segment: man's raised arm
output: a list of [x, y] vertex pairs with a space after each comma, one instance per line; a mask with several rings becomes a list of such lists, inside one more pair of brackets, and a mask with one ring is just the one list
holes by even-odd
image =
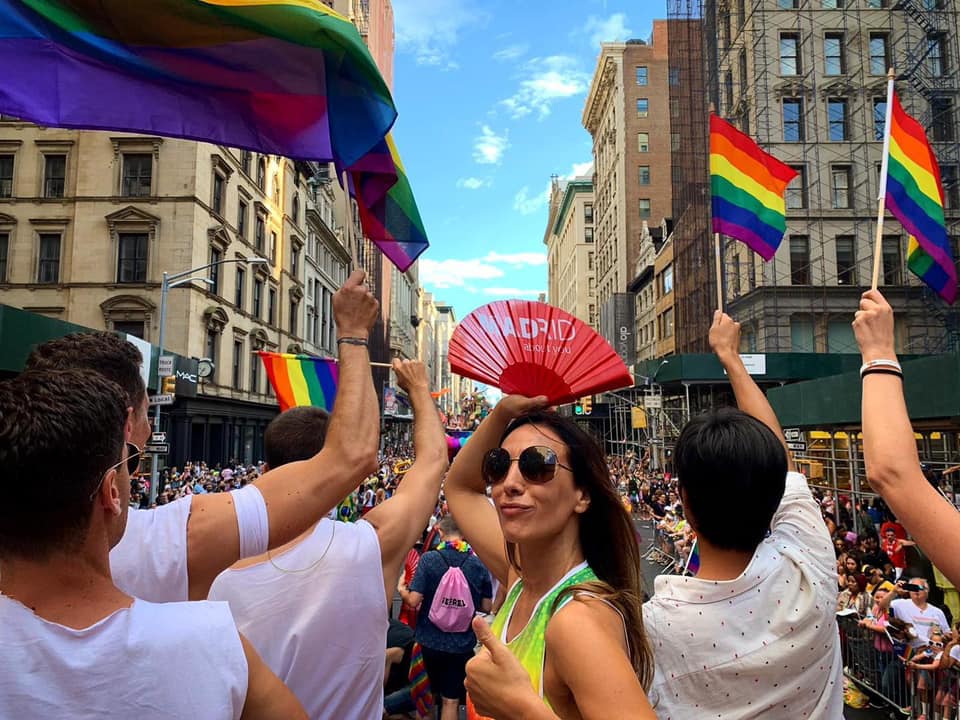
[[364, 518], [376, 528], [381, 551], [381, 558], [387, 603], [391, 604], [404, 558], [425, 527], [438, 499], [442, 478], [448, 467], [448, 458], [445, 433], [429, 385], [423, 363], [419, 361], [402, 361], [394, 359], [393, 365], [400, 387], [408, 393], [414, 412], [414, 445], [415, 461], [400, 483], [393, 496], [367, 513]]
[[749, 374], [739, 355], [740, 333], [740, 324], [721, 311], [717, 309], [709, 334], [709, 341], [711, 348], [717, 356], [729, 378], [739, 409], [765, 424], [778, 438], [786, 451], [789, 471], [795, 471], [795, 465], [789, 451], [778, 419], [764, 393]]
[[[379, 309], [378, 302], [364, 286], [364, 271], [355, 271], [333, 297], [333, 308], [338, 337], [339, 381], [336, 400], [323, 450], [309, 460], [287, 464], [267, 473], [255, 483], [266, 505], [269, 527], [269, 548], [277, 547], [295, 538], [325, 515], [377, 467], [380, 422], [378, 405], [372, 380], [366, 343]], [[187, 552], [190, 599], [204, 599], [215, 576], [240, 559], [240, 537], [233, 493], [195, 496], [187, 528]]]

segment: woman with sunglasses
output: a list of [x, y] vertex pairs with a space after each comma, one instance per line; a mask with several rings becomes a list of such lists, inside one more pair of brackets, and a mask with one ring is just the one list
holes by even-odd
[[477, 708], [470, 708], [470, 717], [480, 717], [477, 711], [496, 718], [655, 718], [645, 692], [653, 677], [652, 653], [644, 634], [641, 612], [640, 557], [632, 522], [612, 483], [603, 452], [593, 439], [570, 420], [542, 410], [546, 399], [509, 396], [502, 399], [460, 451], [447, 476], [445, 490], [450, 509], [478, 556], [509, 592], [489, 632], [478, 619], [473, 624], [497, 663], [497, 672], [482, 672], [476, 658], [468, 666], [468, 689]]

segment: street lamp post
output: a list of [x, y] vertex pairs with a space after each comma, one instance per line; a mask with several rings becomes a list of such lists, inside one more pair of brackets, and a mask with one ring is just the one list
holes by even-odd
[[[225, 259], [172, 274], [164, 271], [162, 275], [160, 313], [158, 339], [158, 371], [157, 380], [159, 389], [162, 383], [162, 376], [160, 372], [159, 357], [163, 355], [165, 343], [165, 328], [167, 308], [167, 295], [169, 290], [198, 280], [212, 284], [211, 279], [204, 277], [193, 277], [193, 273], [213, 267], [229, 263], [268, 264], [268, 259], [260, 257], [249, 258], [241, 258]], [[155, 503], [158, 492], [158, 482], [159, 472], [156, 456], [151, 465], [150, 506]], [[161, 406], [157, 403], [154, 414], [153, 427], [154, 432], [160, 432]]]

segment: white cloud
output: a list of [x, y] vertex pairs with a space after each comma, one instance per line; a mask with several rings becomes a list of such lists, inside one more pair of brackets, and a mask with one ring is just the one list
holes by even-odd
[[515, 44], [501, 49], [493, 54], [493, 59], [501, 62], [515, 60], [525, 55], [528, 49], [528, 45], [524, 44]]
[[459, 178], [456, 183], [456, 188], [464, 188], [470, 190], [474, 190], [491, 185], [490, 181], [474, 177]]
[[549, 197], [550, 185], [548, 184], [546, 191], [532, 196], [530, 195], [528, 186], [523, 186], [517, 193], [514, 198], [514, 209], [524, 215], [532, 214], [537, 212], [547, 204]]
[[595, 16], [590, 16], [585, 24], [584, 32], [588, 33], [591, 45], [596, 48], [603, 42], [619, 42], [631, 38], [632, 30], [626, 26], [626, 15], [622, 13], [616, 13], [607, 18], [599, 18]]
[[565, 177], [567, 179], [572, 179], [578, 177], [589, 176], [593, 174], [593, 161], [588, 161], [583, 163], [575, 163], [572, 167], [571, 175]]
[[545, 290], [531, 289], [523, 289], [508, 287], [486, 287], [481, 291], [486, 295], [496, 296], [504, 298], [519, 297], [527, 297], [536, 298], [541, 294], [546, 292]]
[[518, 89], [512, 96], [500, 102], [515, 119], [524, 117], [535, 112], [541, 120], [550, 114], [552, 105], [555, 101], [583, 94], [589, 88], [589, 76], [581, 70], [577, 60], [571, 56], [556, 55], [543, 58], [535, 58], [527, 63], [523, 71], [523, 78]]
[[465, 287], [468, 280], [489, 280], [502, 277], [504, 273], [501, 269], [478, 260], [464, 260], [450, 259], [437, 261], [429, 258], [421, 258], [419, 262], [419, 278], [422, 283], [440, 289], [454, 287]]
[[474, 139], [474, 160], [479, 164], [499, 164], [505, 151], [509, 147], [508, 134], [499, 135], [495, 132], [487, 125], [481, 126], [481, 135]]
[[459, 66], [450, 57], [458, 42], [458, 34], [469, 26], [485, 20], [485, 15], [471, 6], [470, 0], [393, 0], [396, 40], [398, 51], [411, 53], [419, 64], [451, 70]]
[[486, 263], [497, 264], [504, 264], [516, 267], [529, 266], [539, 266], [547, 264], [547, 257], [546, 253], [538, 253], [534, 252], [505, 254], [491, 251], [481, 260]]

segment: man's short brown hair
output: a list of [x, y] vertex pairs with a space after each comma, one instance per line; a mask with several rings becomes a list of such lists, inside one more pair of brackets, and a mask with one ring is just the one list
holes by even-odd
[[265, 459], [270, 469], [274, 469], [291, 462], [310, 459], [322, 450], [330, 417], [328, 412], [318, 407], [304, 406], [289, 409], [272, 420], [264, 434], [264, 446]]

